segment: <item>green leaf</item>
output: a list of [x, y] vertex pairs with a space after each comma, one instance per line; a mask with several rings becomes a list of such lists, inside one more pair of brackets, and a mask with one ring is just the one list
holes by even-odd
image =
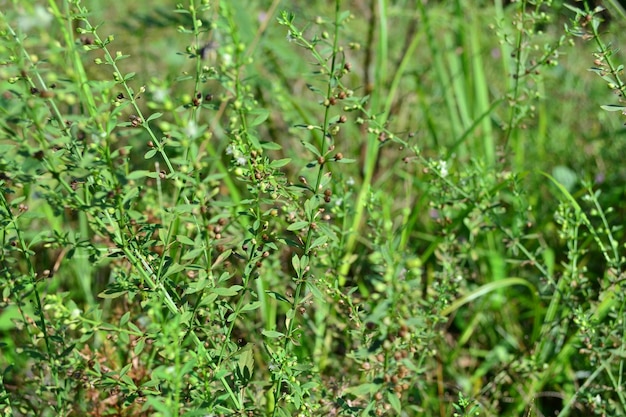
[[340, 13], [337, 21], [340, 22], [342, 22], [349, 18], [352, 15], [350, 10], [346, 10]]
[[43, 231], [34, 236], [30, 242], [28, 242], [28, 247], [29, 249], [36, 245], [48, 237], [49, 233], [49, 231]]
[[123, 203], [125, 208], [127, 209], [131, 208], [129, 203], [137, 198], [139, 194], [139, 190], [138, 187], [132, 187], [125, 193], [123, 199]]
[[611, 112], [619, 111], [624, 112], [626, 112], [626, 106], [616, 105], [601, 105], [600, 107], [605, 110]]
[[156, 149], [149, 149], [144, 156], [144, 159], [150, 159], [154, 157], [156, 155], [157, 151]]
[[609, 76], [605, 69], [596, 67], [594, 67], [587, 69], [592, 72], [593, 72], [599, 76], [608, 83], [613, 83], [614, 80], [613, 80], [611, 76]]
[[185, 289], [184, 293], [187, 294], [193, 294], [203, 290], [208, 286], [210, 282], [207, 278], [206, 274], [199, 274], [198, 280], [190, 282], [188, 287]]
[[316, 156], [318, 157], [321, 155], [318, 149], [312, 144], [308, 142], [304, 142], [303, 140], [302, 144], [304, 147]]
[[396, 413], [396, 415], [400, 415], [401, 413], [401, 405], [400, 400], [396, 394], [395, 392], [387, 392], [387, 398], [389, 403], [392, 407]]
[[196, 204], [179, 204], [174, 207], [172, 211], [174, 213], [180, 214], [185, 213], [193, 213], [193, 211], [199, 206]]
[[291, 417], [291, 414], [286, 411], [283, 407], [278, 407], [274, 410], [276, 410], [278, 414], [278, 417]]
[[161, 113], [157, 112], [150, 115], [146, 120], [146, 122], [148, 122], [152, 120], [154, 120], [158, 118], [162, 117], [163, 113]]
[[251, 115], [255, 116], [253, 120], [249, 123], [248, 127], [253, 127], [261, 124], [266, 120], [267, 120], [270, 114], [270, 111], [266, 109], [262, 108], [260, 109], [256, 109], [250, 112]]
[[124, 327], [129, 320], [130, 316], [130, 312], [126, 312], [120, 319], [120, 323], [119, 325], [120, 327]]
[[325, 298], [321, 291], [311, 282], [307, 280], [306, 284], [309, 289], [314, 297], [318, 300], [323, 301]]
[[177, 235], [176, 238], [176, 240], [185, 245], [192, 246], [196, 245], [195, 244], [195, 242], [191, 239], [188, 237], [184, 235]]
[[59, 359], [67, 357], [73, 350], [74, 352], [75, 344], [70, 344], [72, 345], [67, 346], [60, 354], [58, 357]]
[[291, 231], [295, 231], [300, 230], [305, 228], [310, 224], [306, 221], [299, 221], [292, 224], [287, 227], [287, 230]]
[[186, 360], [182, 368], [178, 374], [180, 376], [185, 375], [192, 371], [195, 366], [196, 366], [197, 362], [195, 359], [189, 359], [187, 360]]
[[211, 267], [214, 268], [215, 268], [223, 262], [231, 255], [232, 251], [232, 249], [227, 249], [218, 256], [214, 262]]
[[181, 265], [177, 263], [173, 263], [171, 264], [167, 264], [164, 272], [161, 272], [163, 278], [173, 275], [184, 270], [184, 266]]
[[381, 385], [372, 383], [366, 383], [353, 387], [347, 388], [345, 391], [356, 396], [361, 396], [366, 395], [373, 394], [381, 390]]
[[173, 416], [169, 406], [156, 397], [151, 396], [147, 396], [147, 404], [152, 407], [156, 411], [160, 412], [163, 417], [169, 417]]
[[231, 277], [231, 275], [227, 272], [223, 272], [218, 279], [218, 283], [224, 282], [230, 279]]
[[320, 202], [320, 198], [318, 196], [314, 196], [306, 200], [304, 204], [304, 208], [306, 213], [314, 213], [317, 209], [319, 206]]
[[128, 322], [128, 326], [131, 331], [134, 332], [139, 335], [139, 334], [143, 334], [143, 333], [136, 325], [131, 322]]
[[138, 339], [137, 343], [133, 349], [133, 352], [135, 356], [139, 356], [141, 352], [142, 353], [145, 346], [145, 339], [143, 338], [139, 338], [141, 339]]
[[281, 159], [275, 160], [270, 163], [270, 168], [274, 168], [275, 169], [282, 167], [288, 164], [291, 160], [291, 158], [285, 158]]
[[497, 290], [517, 285], [527, 287], [533, 297], [534, 301], [538, 302], [537, 295], [539, 292], [537, 288], [533, 286], [533, 284], [524, 278], [514, 277], [509, 277], [483, 285], [459, 298], [442, 310], [440, 314], [446, 316], [457, 310], [462, 306], [479, 298]]
[[139, 169], [141, 170], [134, 171], [127, 175], [126, 179], [132, 180], [136, 180], [147, 177], [150, 178], [156, 178], [157, 175], [159, 175], [158, 172], [148, 171], [144, 169]]
[[233, 286], [226, 288], [215, 288], [211, 291], [219, 296], [233, 296], [237, 294], [243, 287], [239, 285], [233, 285]]
[[278, 143], [265, 141], [261, 143], [261, 147], [264, 149], [269, 150], [281, 150], [282, 148], [283, 147], [279, 144]]
[[187, 251], [181, 258], [183, 260], [188, 260], [197, 258], [200, 255], [204, 252], [204, 248], [200, 247]]
[[257, 302], [251, 302], [243, 306], [241, 310], [242, 312], [246, 311], [250, 311], [258, 309], [261, 305], [261, 302], [259, 301], [255, 301]]
[[237, 363], [237, 367], [239, 375], [242, 378], [241, 382], [245, 384], [249, 381], [252, 375], [254, 368], [254, 358], [251, 344], [248, 344], [237, 353], [238, 358]]
[[253, 147], [253, 148], [258, 149], [262, 147], [260, 143], [258, 138], [256, 136], [252, 134], [248, 134], [248, 138], [250, 141]]
[[119, 373], [119, 377], [122, 377], [129, 371], [133, 364], [131, 363], [129, 363], [122, 368]]
[[328, 236], [326, 235], [322, 235], [315, 239], [311, 244], [309, 248], [309, 250], [311, 250], [318, 246], [322, 245], [327, 242], [328, 238]]
[[1, 144], [0, 147], [0, 155], [5, 155], [7, 154], [17, 146], [6, 144]]
[[292, 265], [295, 271], [300, 271], [300, 259], [298, 255], [296, 254], [294, 254], [292, 258]]
[[291, 302], [288, 298], [283, 295], [273, 291], [268, 291], [270, 290], [266, 291], [265, 291], [268, 296], [274, 299], [285, 302], [291, 304]]
[[108, 288], [98, 294], [98, 297], [106, 299], [113, 299], [122, 296], [127, 293], [127, 290], [122, 289], [118, 288]]
[[284, 337], [284, 334], [280, 332], [276, 331], [268, 330], [263, 330], [262, 333], [265, 337], [272, 338], [280, 338]]

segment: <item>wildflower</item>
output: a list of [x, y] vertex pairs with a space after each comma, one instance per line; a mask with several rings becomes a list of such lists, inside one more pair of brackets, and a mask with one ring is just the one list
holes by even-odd
[[221, 56], [223, 63], [226, 66], [230, 66], [232, 63], [233, 62], [232, 55], [227, 53], [225, 53], [221, 55]]
[[198, 132], [198, 127], [196, 123], [194, 122], [189, 122], [185, 128], [185, 132], [187, 136], [191, 138], [195, 138], [197, 136]]
[[168, 90], [164, 88], [160, 87], [158, 87], [153, 90], [152, 98], [155, 102], [162, 103], [168, 98], [169, 94]]
[[435, 165], [440, 174], [443, 178], [447, 177], [449, 172], [448, 173], [447, 161], [443, 160], [439, 160], [441, 161], [437, 161]]

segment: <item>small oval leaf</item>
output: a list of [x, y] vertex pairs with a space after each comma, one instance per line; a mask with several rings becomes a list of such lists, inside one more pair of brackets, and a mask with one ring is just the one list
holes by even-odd
[[272, 338], [280, 338], [284, 337], [284, 334], [280, 332], [276, 331], [268, 330], [263, 330], [262, 333], [265, 337]]

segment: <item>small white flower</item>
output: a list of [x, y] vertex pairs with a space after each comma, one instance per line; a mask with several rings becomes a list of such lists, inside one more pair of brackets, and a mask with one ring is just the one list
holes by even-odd
[[152, 97], [154, 101], [159, 103], [163, 103], [168, 96], [169, 93], [167, 89], [160, 87], [156, 87], [153, 91]]
[[354, 186], [355, 182], [355, 181], [351, 176], [346, 182], [347, 185], [351, 187]]
[[437, 161], [436, 165], [436, 169], [439, 171], [441, 176], [445, 178], [447, 176], [449, 172], [448, 173], [447, 161], [443, 160], [439, 160], [441, 161]]
[[247, 159], [244, 157], [242, 156], [240, 156], [236, 158], [236, 161], [238, 165], [245, 166], [247, 163]]
[[197, 136], [198, 132], [198, 127], [196, 123], [194, 122], [189, 122], [185, 128], [185, 132], [188, 137], [190, 138], [194, 138]]
[[222, 60], [224, 65], [229, 66], [232, 64], [232, 55], [230, 54], [225, 53], [221, 55]]
[[226, 149], [226, 151], [225, 151], [227, 155], [234, 155], [235, 149], [233, 145], [231, 144], [229, 144]]

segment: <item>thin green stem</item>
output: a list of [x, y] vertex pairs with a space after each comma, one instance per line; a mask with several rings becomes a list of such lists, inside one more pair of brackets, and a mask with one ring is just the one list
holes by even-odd
[[[335, 0], [335, 16], [332, 51], [330, 59], [330, 64], [327, 69], [328, 79], [326, 90], [326, 100], [332, 98], [334, 87], [334, 81], [338, 80], [337, 71], [337, 57], [339, 45], [339, 34], [341, 25], [340, 18], [340, 0]], [[303, 275], [298, 278], [291, 308], [293, 316], [289, 322], [283, 348], [286, 353], [287, 360], [294, 346], [294, 342], [296, 325], [300, 321], [296, 320], [297, 308], [302, 301], [307, 283], [306, 276]], [[329, 131], [331, 114], [330, 113], [330, 106], [325, 106], [324, 116], [322, 125], [322, 139], [320, 143], [319, 151], [321, 155], [325, 155], [327, 151], [327, 144], [328, 140], [332, 140], [332, 135]], [[312, 224], [315, 216], [315, 213], [308, 213], [309, 219], [311, 223], [308, 229], [303, 248], [304, 252], [304, 256], [309, 256], [311, 246], [314, 236], [315, 229]], [[312, 189], [313, 194], [311, 199], [317, 199], [321, 202], [320, 191], [320, 186], [324, 173], [325, 163], [320, 163], [314, 185]], [[283, 379], [278, 379], [273, 390], [274, 403], [272, 409], [272, 416], [275, 416], [278, 411], [278, 403], [281, 399], [281, 394]], [[314, 56], [318, 63], [323, 64], [326, 60], [321, 57], [313, 45], [302, 39], [298, 39], [305, 43], [306, 47]], [[286, 365], [286, 360], [281, 363], [281, 371]], [[313, 207], [317, 207], [316, 203]]]
[[[16, 217], [12, 214], [11, 207], [5, 197], [4, 193], [0, 193], [0, 201], [5, 211], [9, 216], [9, 224], [12, 224], [17, 237], [17, 241], [20, 249], [28, 268], [28, 273], [33, 291], [33, 298], [36, 309], [34, 313], [38, 315], [38, 326], [43, 336], [54, 387], [60, 387], [60, 378], [57, 367], [57, 356], [53, 349], [51, 337], [48, 331], [48, 326], [47, 321], [44, 315], [44, 307], [41, 295], [38, 288], [38, 284], [37, 273], [31, 259], [31, 252], [22, 234], [21, 228], [19, 226]], [[55, 389], [57, 405], [57, 411], [61, 411], [63, 407], [63, 394], [61, 390]], [[28, 324], [28, 319], [23, 321]], [[20, 304], [19, 300], [16, 304]]]

